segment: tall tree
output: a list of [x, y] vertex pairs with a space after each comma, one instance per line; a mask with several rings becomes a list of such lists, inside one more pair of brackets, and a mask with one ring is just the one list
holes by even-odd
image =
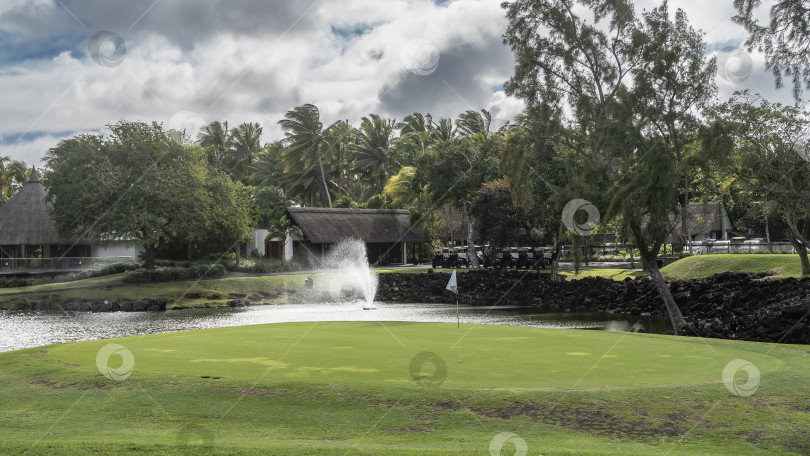
[[202, 128], [197, 139], [197, 144], [204, 148], [207, 154], [209, 162], [213, 165], [224, 169], [224, 162], [229, 147], [228, 140], [229, 142], [228, 122], [224, 122], [214, 121]]
[[491, 181], [498, 177], [498, 161], [500, 157], [500, 150], [495, 143], [485, 141], [481, 142], [471, 138], [459, 138], [440, 142], [433, 145], [420, 159], [417, 163], [414, 180], [416, 186], [425, 186], [428, 190], [429, 198], [434, 208], [450, 205], [460, 209], [467, 227], [468, 253], [472, 266], [477, 266], [477, 257], [475, 252], [472, 233], [474, 232], [475, 222], [470, 208], [475, 193], [484, 182]]
[[250, 180], [251, 185], [259, 187], [278, 185], [283, 173], [284, 165], [280, 159], [281, 154], [283, 150], [283, 145], [281, 141], [275, 141], [262, 148], [253, 164]]
[[430, 114], [425, 115], [415, 112], [404, 118], [402, 122], [397, 124], [396, 128], [400, 130], [400, 134], [399, 139], [396, 144], [400, 150], [398, 154], [400, 161], [403, 166], [412, 166], [417, 158], [423, 154], [432, 143], [431, 130], [433, 126], [432, 117]]
[[236, 242], [245, 238], [250, 229], [249, 210], [249, 194], [243, 186], [207, 164], [203, 149], [184, 146], [172, 140], [159, 124], [121, 121], [110, 126], [111, 137], [81, 135], [61, 142], [47, 152], [49, 199], [53, 205], [52, 215], [58, 231], [66, 238], [107, 241], [122, 240], [132, 245], [143, 245], [146, 267], [153, 268], [157, 250], [171, 238], [190, 241], [210, 235]]
[[354, 148], [354, 161], [355, 171], [367, 177], [372, 184], [373, 193], [382, 193], [389, 175], [396, 173], [401, 166], [392, 152], [392, 145], [395, 121], [391, 119], [384, 119], [375, 113], [362, 118], [356, 137]]
[[552, 136], [559, 133], [554, 118], [541, 112], [533, 112], [528, 109], [518, 116], [506, 135], [506, 142], [500, 163], [500, 170], [505, 175], [513, 201], [525, 211], [531, 226], [539, 228], [542, 232], [546, 242], [552, 246], [551, 271], [551, 281], [558, 281], [559, 260], [563, 243], [572, 234], [565, 231], [562, 219], [562, 210], [566, 203], [564, 190], [574, 175], [581, 172], [576, 155], [568, 152], [562, 141]]
[[[326, 196], [329, 207], [332, 207], [331, 193], [326, 179], [325, 162], [325, 154], [328, 150], [324, 135], [324, 129], [317, 106], [305, 104], [287, 112], [284, 119], [278, 122], [285, 133], [285, 149], [281, 156], [287, 165], [285, 169], [287, 173], [294, 170], [300, 171], [304, 175], [311, 175], [311, 168], [315, 166], [319, 167], [323, 190], [322, 194]], [[314, 205], [314, 193], [311, 193], [312, 199], [309, 204]]]
[[487, 241], [491, 247], [499, 249], [503, 247], [522, 244], [530, 238], [530, 228], [524, 211], [518, 206], [514, 205], [508, 184], [502, 178], [491, 182], [484, 183], [476, 193], [471, 206], [471, 211], [476, 220], [482, 241]]
[[770, 7], [770, 22], [766, 25], [761, 25], [755, 17], [755, 9], [762, 4], [762, 0], [733, 0], [738, 13], [732, 20], [746, 28], [750, 35], [745, 43], [749, 50], [756, 48], [760, 51], [764, 51], [766, 59], [766, 67], [774, 75], [777, 89], [783, 86], [783, 75], [792, 78], [794, 96], [798, 101], [804, 89], [810, 89], [810, 17], [810, 7], [806, 0], [778, 0]]
[[254, 171], [253, 166], [262, 149], [261, 142], [262, 128], [258, 123], [242, 123], [237, 128], [230, 131], [227, 142], [226, 165], [239, 180], [244, 184], [249, 184], [250, 174]]
[[459, 115], [458, 119], [456, 121], [457, 131], [463, 136], [468, 136], [481, 135], [486, 138], [490, 135], [491, 117], [490, 113], [482, 108], [480, 111], [469, 110]]
[[[683, 11], [676, 11], [674, 21], [670, 20], [667, 2], [637, 18], [630, 2], [625, 0], [534, 0], [504, 3], [509, 23], [505, 38], [516, 56], [515, 73], [506, 85], [507, 93], [524, 99], [529, 107], [551, 118], [556, 150], [569, 150], [578, 155], [585, 169], [567, 188], [571, 198], [586, 197], [604, 209], [607, 219], [620, 218], [628, 224], [639, 247], [642, 258], [658, 290], [676, 332], [686, 324], [657, 266], [657, 258], [678, 213], [677, 197], [681, 182], [683, 141], [677, 139], [694, 131], [696, 124], [690, 118], [714, 93], [709, 66], [715, 63], [702, 58], [705, 46], [699, 33], [690, 28]], [[576, 15], [581, 8], [591, 9], [595, 18], [592, 23]]]
[[759, 196], [765, 203], [762, 208], [774, 207], [778, 209], [784, 217], [787, 227], [785, 234], [799, 254], [803, 274], [810, 274], [810, 263], [807, 252], [810, 247], [810, 157], [807, 146], [810, 141], [810, 110], [800, 106], [785, 106], [779, 103], [772, 103], [759, 96], [745, 92], [736, 94], [728, 101], [711, 112], [713, 118], [721, 123], [733, 140], [728, 169], [734, 178], [742, 180], [748, 189]]
[[441, 118], [438, 123], [435, 123], [430, 126], [430, 130], [429, 139], [431, 143], [444, 142], [453, 140], [457, 135], [457, 130], [453, 123], [452, 119], [448, 118]]
[[28, 167], [24, 162], [10, 159], [10, 157], [0, 157], [0, 205], [4, 204], [10, 198], [27, 182], [28, 172]]

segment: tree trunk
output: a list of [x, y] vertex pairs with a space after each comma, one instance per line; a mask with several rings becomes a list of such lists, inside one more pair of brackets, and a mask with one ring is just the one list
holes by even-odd
[[467, 224], [468, 228], [467, 233], [467, 248], [468, 254], [469, 266], [473, 268], [478, 268], [479, 266], [477, 256], [475, 249], [473, 236], [474, 228], [474, 219], [472, 216], [466, 217], [466, 205], [465, 207], [465, 218], [467, 218]]
[[634, 246], [633, 248], [632, 242], [629, 246], [630, 250], [630, 257], [631, 265], [631, 269], [635, 269]]
[[241, 243], [237, 242], [235, 246], [235, 267], [238, 267], [240, 263], [241, 255]]
[[327, 182], [325, 178], [325, 174], [324, 170], [322, 157], [320, 153], [320, 151], [318, 151], [318, 155], [321, 174], [325, 192], [328, 200], [329, 208], [333, 208], [332, 207], [331, 197], [328, 189]]
[[769, 217], [766, 216], [764, 219], [765, 223], [765, 229], [766, 237], [768, 245], [768, 249], [769, 253], [773, 253], [771, 238], [769, 230]]
[[674, 300], [667, 284], [660, 272], [657, 263], [657, 259], [643, 262], [650, 273], [650, 277], [657, 289], [663, 301], [671, 322], [675, 334], [677, 334], [686, 324], [682, 314]]
[[686, 243], [688, 252], [692, 254], [692, 236], [689, 232], [689, 176], [687, 175], [684, 179], [684, 190], [683, 203], [681, 206], [681, 235]]
[[791, 244], [797, 252], [799, 256], [801, 264], [802, 270], [802, 275], [810, 275], [810, 262], [808, 261], [808, 257], [807, 250], [799, 240], [793, 235], [789, 229], [785, 229], [785, 233]]
[[145, 269], [150, 270], [154, 269], [155, 265], [155, 261], [157, 253], [157, 248], [153, 246], [149, 245], [144, 247], [144, 265]]
[[553, 282], [559, 282], [558, 270], [559, 272], [559, 260], [561, 244], [561, 241], [555, 233], [554, 240], [554, 249], [552, 253], [551, 264], [551, 276], [550, 280]]

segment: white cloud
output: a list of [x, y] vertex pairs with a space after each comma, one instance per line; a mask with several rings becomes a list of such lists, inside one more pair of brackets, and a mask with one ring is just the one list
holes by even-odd
[[[188, 0], [165, 0], [139, 19], [147, 7], [140, 3], [120, 0], [91, 0], [69, 3], [70, 11], [53, 0], [3, 2], [0, 8], [0, 35], [15, 38], [0, 58], [8, 61], [0, 67], [0, 98], [5, 102], [0, 114], [0, 137], [26, 139], [15, 144], [0, 141], [0, 154], [33, 163], [68, 132], [97, 131], [121, 119], [167, 122], [179, 112], [189, 111], [208, 121], [260, 122], [268, 141], [282, 136], [277, 124], [287, 110], [307, 102], [319, 106], [325, 124], [344, 118], [356, 125], [361, 117], [373, 112], [400, 119], [413, 111], [454, 118], [463, 110], [488, 108], [496, 119], [510, 119], [522, 109], [522, 101], [506, 97], [501, 86], [512, 74], [514, 62], [510, 50], [500, 43], [506, 24], [499, 0], [456, 0], [442, 7], [428, 0], [391, 0], [382, 4], [376, 0], [346, 0], [327, 2], [249, 1], [236, 3], [219, 0], [202, 4]], [[730, 1], [679, 0], [670, 2], [670, 8], [683, 7], [696, 27], [703, 29], [710, 44], [742, 43], [745, 30], [730, 21], [734, 11]], [[123, 62], [114, 68], [97, 65], [88, 55], [88, 39], [97, 30], [119, 31], [128, 47]], [[772, 78], [765, 73], [761, 55], [753, 53], [753, 74], [744, 82], [736, 85], [717, 79], [722, 97], [744, 86], [781, 101], [790, 101], [790, 90], [775, 91]], [[416, 39], [432, 43], [438, 51], [438, 64], [424, 75], [416, 74], [402, 56], [403, 47]], [[650, 0], [639, 0], [638, 9], [658, 4]]]

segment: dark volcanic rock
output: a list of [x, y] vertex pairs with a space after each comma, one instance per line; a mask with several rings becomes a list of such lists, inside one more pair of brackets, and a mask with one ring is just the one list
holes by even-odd
[[[692, 327], [692, 335], [747, 340], [806, 344], [810, 342], [810, 278], [768, 279], [765, 274], [722, 273], [708, 278], [671, 282], [669, 286], [678, 305]], [[580, 280], [551, 283], [547, 276], [539, 276], [519, 271], [499, 270], [473, 270], [458, 275], [460, 301], [472, 305], [517, 305], [534, 306], [545, 311], [569, 310], [574, 311], [667, 315], [657, 291], [649, 279], [625, 280], [619, 282], [604, 278], [588, 277]], [[380, 274], [376, 300], [385, 302], [450, 303], [454, 301], [452, 293], [445, 289], [450, 273], [435, 272], [423, 274]]]

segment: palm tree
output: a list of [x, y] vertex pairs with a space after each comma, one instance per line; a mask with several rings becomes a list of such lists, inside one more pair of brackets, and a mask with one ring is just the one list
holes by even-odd
[[286, 166], [278, 182], [286, 194], [300, 203], [305, 202], [311, 207], [328, 202], [331, 204], [330, 196], [323, 185], [319, 165], [306, 167], [302, 160], [294, 164]]
[[336, 122], [324, 131], [324, 138], [328, 152], [324, 154], [330, 158], [332, 173], [327, 173], [332, 184], [338, 188], [339, 192], [351, 198], [356, 195], [356, 186], [357, 180], [352, 171], [352, 148], [355, 142], [356, 134], [356, 130], [352, 128], [348, 121], [341, 120]]
[[453, 124], [452, 120], [449, 118], [441, 118], [438, 124], [434, 124], [430, 129], [430, 134], [429, 136], [431, 143], [443, 142], [453, 140], [457, 135], [457, 131]]
[[253, 164], [262, 149], [260, 141], [262, 132], [262, 127], [257, 123], [242, 123], [235, 129], [230, 132], [227, 142], [228, 147], [227, 152], [226, 161], [229, 167], [237, 176], [241, 182], [247, 185]]
[[28, 172], [28, 167], [24, 162], [10, 159], [10, 156], [0, 157], [0, 205], [4, 204], [10, 198], [27, 182]]
[[430, 131], [432, 127], [432, 116], [429, 114], [426, 115], [416, 112], [405, 117], [402, 122], [396, 125], [400, 132], [400, 136], [397, 142], [399, 159], [403, 166], [408, 165], [413, 165], [416, 159], [423, 154], [432, 142]]
[[384, 119], [375, 113], [361, 119], [361, 126], [358, 131], [354, 149], [355, 155], [355, 170], [360, 173], [365, 174], [371, 181], [376, 193], [382, 192], [389, 174], [393, 171], [398, 171], [399, 164], [391, 150], [395, 121], [391, 119]]
[[286, 162], [285, 173], [289, 173], [296, 168], [304, 174], [308, 174], [311, 167], [318, 165], [325, 194], [330, 208], [332, 207], [331, 197], [324, 168], [324, 154], [327, 148], [325, 142], [323, 125], [320, 121], [318, 108], [311, 104], [306, 104], [287, 112], [284, 119], [278, 122], [286, 134], [285, 143], [286, 147], [282, 153], [282, 159]]
[[284, 166], [280, 159], [281, 153], [283, 149], [283, 145], [281, 141], [277, 141], [265, 146], [258, 155], [252, 167], [250, 177], [250, 183], [258, 187], [273, 186], [277, 186], [279, 180], [283, 174]]
[[469, 137], [477, 135], [481, 135], [485, 138], [490, 137], [491, 114], [482, 108], [480, 111], [469, 110], [459, 115], [459, 117], [456, 121], [457, 129], [462, 136]]
[[227, 121], [223, 122], [215, 121], [202, 128], [198, 135], [197, 144], [203, 147], [206, 151], [210, 163], [215, 166], [224, 169], [223, 163], [228, 149], [228, 125]]

